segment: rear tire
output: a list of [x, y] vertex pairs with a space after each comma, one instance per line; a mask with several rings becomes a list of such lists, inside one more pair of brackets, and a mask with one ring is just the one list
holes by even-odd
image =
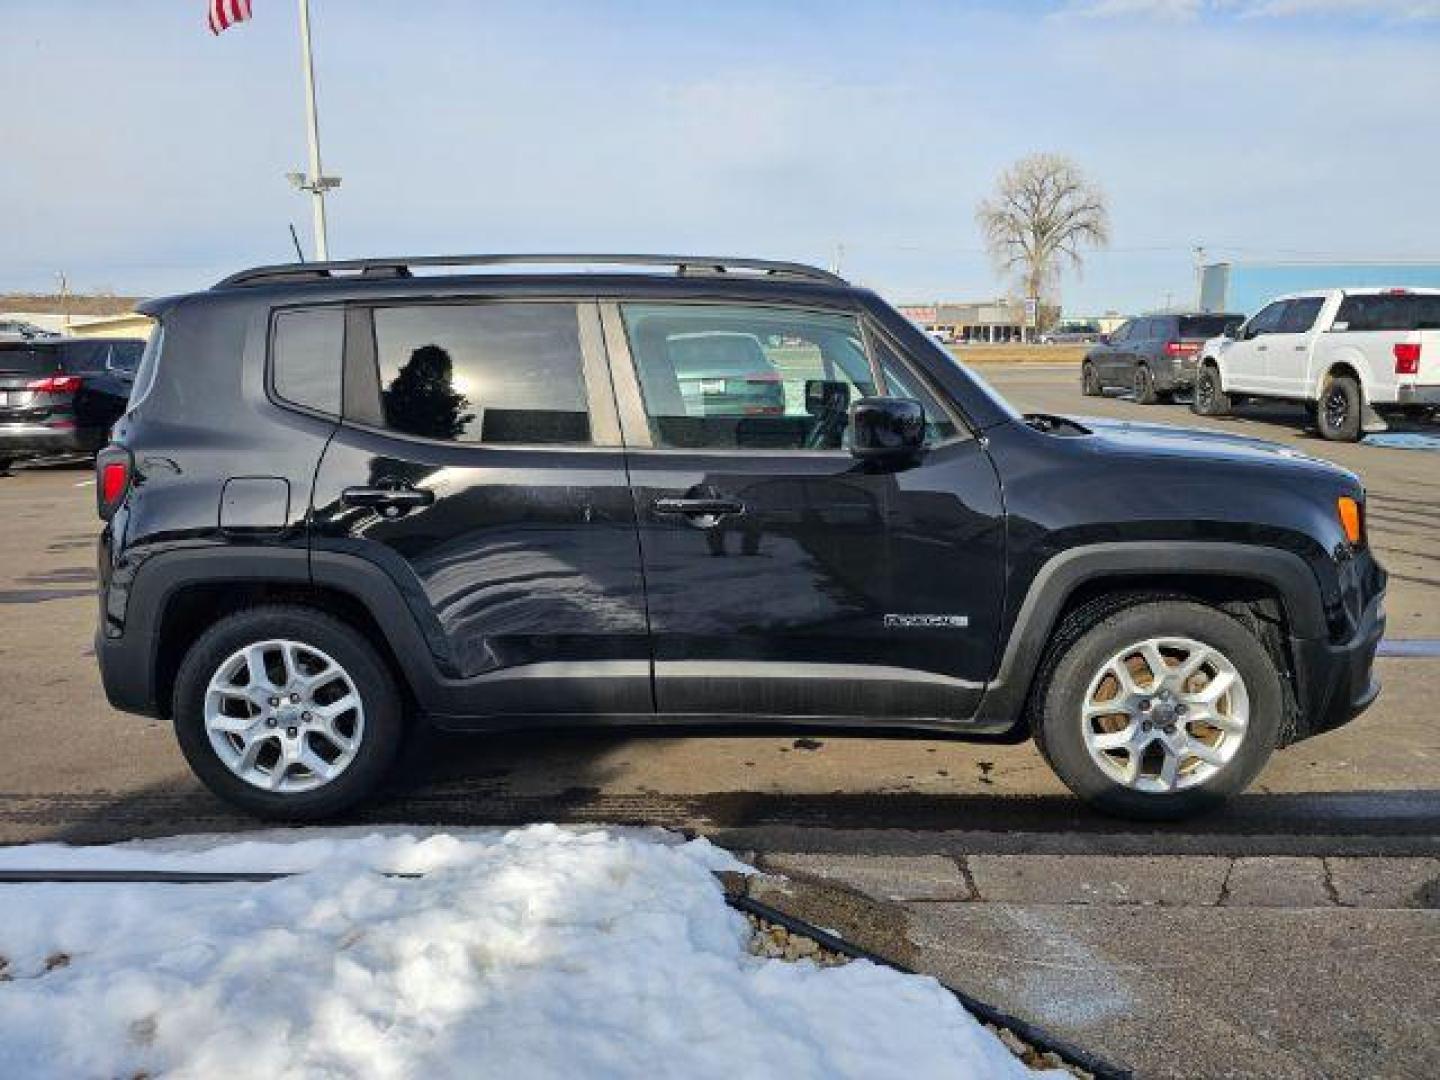
[[[1056, 634], [1056, 645], [1041, 671], [1034, 699], [1040, 713], [1033, 725], [1038, 746], [1059, 777], [1076, 795], [1103, 812], [1141, 820], [1176, 820], [1211, 810], [1246, 787], [1262, 769], [1278, 740], [1287, 703], [1281, 676], [1265, 645], [1240, 622], [1214, 607], [1184, 599], [1142, 599], [1119, 606], [1099, 604], [1073, 614]], [[1166, 674], [1155, 678], [1146, 649], [1165, 666]], [[1132, 694], [1114, 673], [1122, 667], [1128, 672]], [[1211, 687], [1221, 687], [1212, 703], [1204, 700]], [[1185, 677], [1184, 667], [1193, 661], [1200, 666]]]
[[1089, 397], [1103, 397], [1103, 386], [1099, 377], [1098, 372], [1093, 363], [1089, 361], [1085, 361], [1082, 366], [1082, 395]]
[[1356, 442], [1362, 437], [1364, 404], [1362, 391], [1357, 380], [1351, 376], [1341, 375], [1330, 379], [1325, 383], [1316, 411], [1317, 427], [1322, 437], [1331, 441]]
[[1156, 386], [1153, 374], [1146, 364], [1141, 364], [1136, 369], [1134, 376], [1134, 395], [1136, 403], [1144, 405], [1151, 405], [1159, 402], [1159, 393]]
[[1233, 408], [1233, 400], [1223, 391], [1218, 367], [1212, 363], [1204, 366], [1198, 373], [1191, 404], [1192, 411], [1198, 415], [1209, 416], [1228, 416]]
[[302, 606], [278, 605], [247, 609], [222, 618], [197, 639], [181, 663], [172, 702], [176, 735], [188, 763], [202, 782], [219, 797], [258, 817], [291, 821], [322, 821], [354, 806], [377, 791], [395, 761], [403, 738], [403, 706], [395, 681], [374, 648], [352, 627], [324, 613]]

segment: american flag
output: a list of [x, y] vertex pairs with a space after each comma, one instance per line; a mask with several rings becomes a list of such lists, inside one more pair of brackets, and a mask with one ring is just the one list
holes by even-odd
[[251, 0], [209, 0], [209, 9], [208, 24], [212, 34], [217, 34], [235, 24], [247, 20], [251, 17]]

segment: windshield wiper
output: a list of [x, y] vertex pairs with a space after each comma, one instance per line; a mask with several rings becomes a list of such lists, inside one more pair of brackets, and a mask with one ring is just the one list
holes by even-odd
[[1092, 430], [1068, 417], [1047, 413], [1032, 412], [1022, 415], [1025, 423], [1042, 433], [1068, 436], [1093, 434]]

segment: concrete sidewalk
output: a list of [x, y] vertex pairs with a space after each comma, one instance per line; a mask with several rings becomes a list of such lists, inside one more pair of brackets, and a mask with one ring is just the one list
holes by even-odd
[[954, 986], [1147, 1077], [1436, 1077], [1440, 1071], [1440, 858], [1268, 858], [1006, 855], [890, 857], [773, 853], [753, 856], [768, 875], [751, 883], [752, 895]]

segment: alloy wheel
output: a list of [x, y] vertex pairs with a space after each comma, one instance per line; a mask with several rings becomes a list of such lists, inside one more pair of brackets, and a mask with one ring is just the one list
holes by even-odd
[[1120, 650], [1101, 665], [1089, 684], [1080, 720], [1086, 748], [1093, 762], [1114, 782], [1139, 791], [1163, 794], [1184, 790], [1209, 780], [1233, 759], [1245, 737], [1250, 718], [1250, 698], [1243, 679], [1233, 663], [1216, 648], [1190, 638], [1166, 637], [1142, 640]]
[[233, 774], [258, 789], [285, 794], [314, 790], [334, 780], [352, 764], [364, 738], [364, 705], [353, 679], [337, 661], [317, 648], [300, 642], [276, 639], [247, 645], [221, 663], [210, 679], [205, 695], [204, 716], [206, 733], [218, 758]]
[[1325, 421], [1331, 431], [1340, 431], [1345, 425], [1348, 417], [1349, 403], [1347, 396], [1339, 386], [1333, 386], [1325, 396], [1323, 407]]
[[1196, 386], [1196, 398], [1202, 412], [1208, 411], [1213, 405], [1215, 390], [1212, 377], [1207, 373], [1201, 373]]

